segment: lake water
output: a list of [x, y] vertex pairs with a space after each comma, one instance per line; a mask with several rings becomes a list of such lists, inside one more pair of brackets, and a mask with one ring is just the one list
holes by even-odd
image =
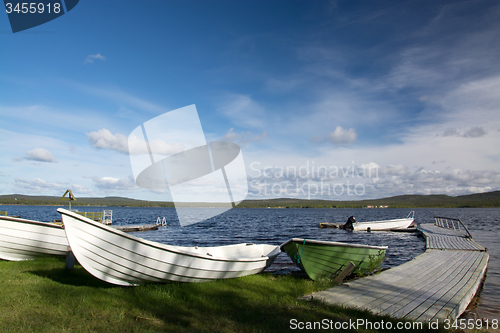
[[[411, 209], [246, 209], [240, 208], [230, 210], [206, 221], [184, 227], [180, 226], [173, 208], [153, 208], [105, 207], [113, 211], [113, 225], [150, 224], [165, 220], [166, 225], [157, 230], [134, 233], [135, 236], [167, 244], [187, 246], [213, 246], [247, 242], [252, 243], [264, 243], [278, 245], [293, 237], [383, 246], [388, 246], [383, 267], [395, 267], [425, 252], [425, 240], [417, 233], [381, 232], [349, 232], [337, 229], [320, 229], [318, 225], [322, 222], [344, 223], [351, 216], [355, 216], [358, 221], [391, 219], [406, 217]], [[466, 209], [415, 209], [415, 218], [417, 223], [432, 223], [434, 215], [461, 219], [467, 226], [476, 241], [488, 250], [490, 257], [486, 279], [475, 309], [479, 316], [488, 319], [500, 319], [500, 302], [497, 298], [500, 294], [500, 209], [493, 208], [487, 209], [464, 208]], [[42, 221], [52, 221], [61, 217], [54, 206], [11, 206], [3, 205], [0, 209], [8, 211], [9, 215], [18, 215], [24, 218]], [[282, 253], [268, 270], [274, 271], [297, 270], [286, 254]], [[102, 211], [101, 207], [75, 207], [81, 211]]]

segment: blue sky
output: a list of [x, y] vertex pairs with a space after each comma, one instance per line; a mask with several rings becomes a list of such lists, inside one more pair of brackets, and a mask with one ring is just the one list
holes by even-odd
[[168, 191], [145, 190], [135, 185], [125, 140], [137, 126], [168, 111], [195, 104], [207, 141], [226, 140], [240, 144], [248, 175], [249, 199], [280, 197], [343, 200], [356, 200], [406, 194], [466, 194], [500, 190], [500, 3], [494, 1], [100, 1], [85, 0], [60, 18], [22, 32], [12, 34], [7, 15], [0, 15], [0, 156], [0, 194], [61, 195], [70, 187], [76, 196], [120, 196], [151, 200], [171, 200]]

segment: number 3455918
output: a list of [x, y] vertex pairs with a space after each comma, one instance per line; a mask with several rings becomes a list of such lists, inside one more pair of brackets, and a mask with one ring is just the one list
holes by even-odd
[[27, 13], [35, 14], [36, 13], [43, 13], [47, 10], [47, 13], [59, 13], [61, 10], [61, 3], [55, 3], [51, 4], [50, 2], [46, 4], [42, 3], [16, 3], [14, 7], [12, 3], [6, 3], [6, 12], [9, 14], [13, 12], [26, 14]]

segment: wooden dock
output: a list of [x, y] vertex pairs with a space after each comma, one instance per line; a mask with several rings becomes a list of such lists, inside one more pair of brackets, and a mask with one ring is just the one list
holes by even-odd
[[154, 230], [158, 230], [158, 225], [154, 224], [149, 224], [151, 225], [129, 225], [119, 226], [115, 225], [111, 226], [112, 228], [126, 232], [134, 232], [143, 231]]
[[338, 228], [342, 227], [345, 223], [335, 223], [321, 222], [323, 223], [319, 223], [319, 228]]
[[305, 296], [302, 298], [320, 300], [326, 303], [365, 309], [377, 314], [384, 314], [396, 318], [406, 318], [421, 321], [426, 321], [440, 319], [456, 319], [463, 313], [476, 293], [485, 274], [489, 257], [485, 249], [474, 241], [470, 236], [456, 230], [439, 227], [433, 224], [421, 224], [418, 228], [426, 238], [426, 249], [425, 253], [402, 265], [390, 269], [379, 274], [348, 282], [330, 289]]

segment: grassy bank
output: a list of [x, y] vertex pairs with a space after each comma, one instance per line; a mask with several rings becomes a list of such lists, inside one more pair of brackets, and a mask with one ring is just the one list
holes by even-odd
[[[64, 269], [64, 259], [42, 258], [33, 261], [15, 262], [0, 261], [0, 332], [200, 332], [276, 332], [301, 331], [290, 327], [290, 320], [295, 319], [299, 322], [319, 322], [326, 320], [336, 322], [345, 322], [363, 319], [373, 322], [390, 321], [396, 326], [397, 320], [372, 315], [367, 312], [325, 305], [321, 303], [295, 300], [300, 296], [329, 287], [329, 282], [315, 282], [297, 275], [282, 275], [262, 274], [234, 279], [201, 283], [182, 283], [154, 284], [129, 288], [110, 285], [91, 276], [78, 264], [72, 272]], [[362, 329], [346, 331], [369, 331]]]

